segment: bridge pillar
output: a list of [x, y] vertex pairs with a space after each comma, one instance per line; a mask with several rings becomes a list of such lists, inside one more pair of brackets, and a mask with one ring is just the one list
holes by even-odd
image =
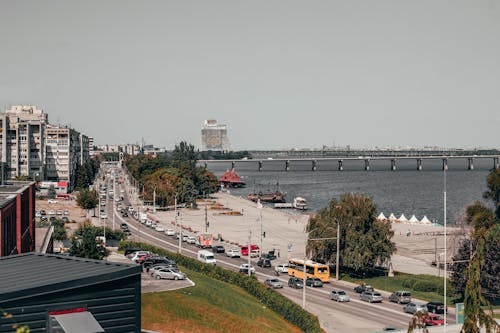
[[365, 171], [369, 171], [370, 169], [370, 161], [369, 159], [365, 159], [365, 168], [364, 166]]
[[288, 160], [286, 160], [285, 165], [285, 171], [289, 171], [290, 169], [290, 161]]
[[473, 159], [474, 158], [468, 158], [468, 170], [474, 170]]
[[396, 169], [396, 159], [391, 159], [391, 171], [395, 171]]
[[235, 169], [235, 161], [231, 161], [231, 170]]
[[317, 160], [313, 160], [312, 163], [312, 171], [316, 171], [317, 169]]
[[422, 159], [417, 159], [417, 170], [420, 171], [422, 170]]
[[499, 169], [500, 167], [499, 163], [499, 159], [498, 157], [494, 157], [493, 160], [493, 169]]
[[207, 166], [207, 162], [204, 162], [204, 168], [207, 169], [208, 165]]
[[264, 162], [260, 161], [258, 163], [258, 171], [261, 172], [262, 171], [263, 163]]
[[446, 171], [447, 169], [448, 171], [448, 166], [447, 162], [448, 162], [447, 158], [443, 158], [442, 161], [442, 170]]
[[343, 171], [343, 162], [344, 161], [340, 160], [338, 162], [338, 171]]

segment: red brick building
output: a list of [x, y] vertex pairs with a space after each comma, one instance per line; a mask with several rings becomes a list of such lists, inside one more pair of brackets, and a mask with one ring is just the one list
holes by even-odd
[[30, 252], [35, 250], [35, 182], [10, 182], [0, 186], [0, 257], [5, 256]]

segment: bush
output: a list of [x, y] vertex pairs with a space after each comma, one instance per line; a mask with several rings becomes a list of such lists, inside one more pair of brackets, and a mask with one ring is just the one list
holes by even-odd
[[437, 290], [437, 286], [436, 284], [431, 282], [432, 281], [420, 280], [422, 281], [418, 281], [413, 284], [413, 289], [417, 291], [430, 292], [436, 292]]
[[127, 241], [120, 242], [119, 250], [125, 250], [128, 248], [141, 248], [173, 259], [176, 263], [194, 271], [202, 273], [212, 278], [236, 285], [245, 290], [250, 294], [257, 298], [263, 304], [275, 312], [281, 315], [289, 322], [297, 326], [305, 332], [322, 332], [317, 317], [306, 311], [289, 299], [270, 288], [268, 288], [261, 283], [253, 276], [249, 277], [245, 275], [222, 268], [221, 267], [203, 263], [195, 259], [147, 244]]

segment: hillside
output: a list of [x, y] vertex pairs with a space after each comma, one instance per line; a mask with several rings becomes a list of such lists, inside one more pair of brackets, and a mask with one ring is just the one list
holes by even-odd
[[160, 332], [198, 332], [203, 333], [214, 332], [302, 332], [298, 327], [292, 325], [273, 311], [262, 306], [258, 300], [236, 286], [207, 277], [202, 274], [183, 269], [196, 286], [174, 291], [150, 293], [142, 295], [142, 328]]

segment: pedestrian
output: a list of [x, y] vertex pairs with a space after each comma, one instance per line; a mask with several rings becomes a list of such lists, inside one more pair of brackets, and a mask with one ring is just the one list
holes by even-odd
[[277, 257], [280, 258], [280, 251], [278, 248]]

